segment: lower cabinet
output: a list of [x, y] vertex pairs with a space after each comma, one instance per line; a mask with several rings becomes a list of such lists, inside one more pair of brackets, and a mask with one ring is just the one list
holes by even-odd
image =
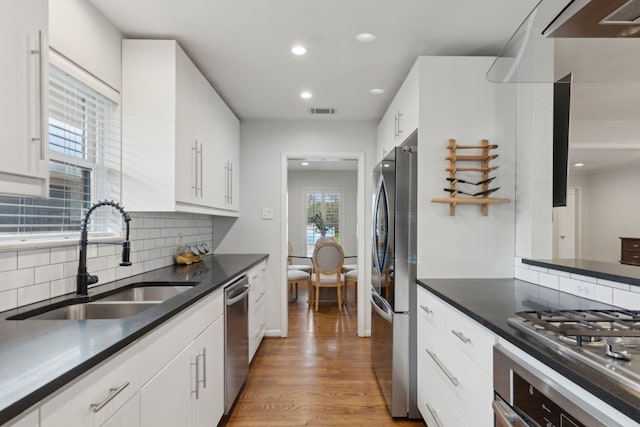
[[248, 277], [250, 286], [249, 301], [249, 318], [248, 322], [249, 352], [249, 362], [251, 362], [265, 334], [266, 324], [265, 304], [266, 294], [266, 282], [265, 274], [268, 262], [264, 261], [248, 272]]
[[493, 426], [494, 422], [491, 404], [493, 399], [492, 349], [498, 338], [493, 333], [425, 290], [418, 287], [418, 406], [428, 425], [440, 427], [465, 425], [486, 426]]
[[50, 397], [31, 412], [8, 425], [19, 427], [177, 427], [215, 426], [224, 415], [224, 293], [220, 289], [122, 350]]

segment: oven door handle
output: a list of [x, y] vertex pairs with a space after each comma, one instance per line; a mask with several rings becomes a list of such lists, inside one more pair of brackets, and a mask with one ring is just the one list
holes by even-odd
[[492, 403], [493, 411], [496, 417], [496, 426], [507, 427], [525, 427], [529, 425], [514, 411], [503, 401], [497, 397]]

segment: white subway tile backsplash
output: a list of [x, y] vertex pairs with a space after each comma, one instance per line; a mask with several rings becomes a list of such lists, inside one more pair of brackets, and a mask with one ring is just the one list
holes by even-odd
[[592, 283], [596, 283], [597, 281], [597, 279], [595, 277], [587, 276], [579, 274], [574, 273], [570, 273], [570, 277], [574, 279]]
[[17, 268], [17, 252], [16, 251], [12, 252], [6, 252], [0, 253], [0, 271], [4, 271], [13, 270]]
[[622, 307], [628, 309], [636, 310], [640, 310], [640, 293], [636, 293], [628, 291], [617, 289], [613, 289], [613, 305]]
[[555, 275], [541, 272], [539, 274], [539, 283], [540, 285], [545, 287], [554, 289], [558, 289], [559, 285], [559, 277]]
[[76, 277], [75, 276], [71, 277], [66, 277], [62, 279], [50, 282], [50, 293], [51, 297], [59, 296], [76, 291]]
[[13, 270], [2, 272], [0, 272], [0, 291], [14, 289], [26, 286], [34, 285], [34, 268], [27, 268], [25, 269]]
[[571, 277], [571, 274], [568, 272], [557, 270], [549, 269], [549, 273], [552, 274], [556, 275], [560, 277], [567, 277], [567, 278]]
[[598, 301], [609, 304], [613, 304], [613, 288], [607, 286], [597, 285], [596, 283], [595, 290], [595, 300]]
[[569, 293], [586, 298], [590, 299], [594, 299], [595, 295], [595, 284], [578, 280], [571, 278], [561, 277], [559, 281], [559, 290], [565, 292]]
[[523, 268], [517, 267], [515, 267], [514, 270], [514, 277], [517, 279], [522, 280], [523, 273]]
[[530, 268], [530, 269], [535, 271], [547, 273], [548, 271], [548, 269], [543, 267], [535, 266], [531, 265]]
[[17, 302], [18, 306], [22, 306], [50, 298], [50, 282], [46, 282], [31, 286], [24, 287], [17, 289]]
[[597, 280], [597, 284], [604, 286], [625, 290], [630, 290], [631, 285], [626, 283], [616, 282], [598, 278]]
[[22, 269], [26, 268], [46, 265], [50, 264], [50, 249], [36, 249], [34, 250], [27, 250], [18, 252], [18, 269]]
[[539, 272], [532, 270], [523, 270], [522, 273], [522, 280], [532, 283], [538, 284], [539, 278]]
[[64, 271], [63, 264], [51, 264], [44, 266], [36, 267], [34, 270], [35, 279], [34, 280], [36, 284], [38, 284], [60, 279], [65, 276], [63, 275]]
[[0, 311], [3, 311], [15, 308], [17, 307], [17, 292], [16, 288], [8, 291], [0, 292]]
[[75, 245], [70, 247], [63, 247], [51, 248], [51, 264], [70, 262], [71, 261], [77, 261], [79, 248]]

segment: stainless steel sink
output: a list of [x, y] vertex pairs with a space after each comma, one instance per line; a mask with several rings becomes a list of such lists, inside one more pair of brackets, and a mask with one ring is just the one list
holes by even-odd
[[167, 285], [149, 285], [137, 286], [134, 283], [133, 287], [128, 287], [105, 297], [99, 299], [99, 301], [136, 301], [161, 302], [177, 295], [193, 287], [193, 284]]
[[29, 319], [48, 320], [75, 320], [98, 319], [116, 319], [134, 316], [160, 303], [157, 302], [108, 302], [91, 302], [68, 305], [31, 316], [25, 317]]

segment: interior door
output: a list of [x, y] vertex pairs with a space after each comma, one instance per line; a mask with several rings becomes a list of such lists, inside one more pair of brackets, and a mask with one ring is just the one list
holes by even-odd
[[554, 228], [556, 240], [556, 252], [553, 257], [560, 258], [577, 258], [576, 241], [577, 243], [577, 210], [576, 201], [577, 197], [575, 188], [569, 188], [567, 192], [567, 206], [554, 208], [554, 216], [555, 224]]

